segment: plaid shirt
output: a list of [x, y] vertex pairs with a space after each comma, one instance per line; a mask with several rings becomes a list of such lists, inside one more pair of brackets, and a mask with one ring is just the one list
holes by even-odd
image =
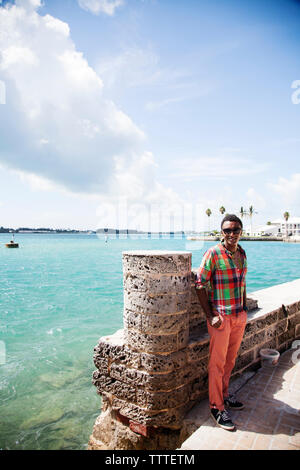
[[237, 268], [232, 258], [231, 254], [225, 247], [223, 243], [217, 245], [208, 249], [204, 255], [200, 266], [197, 273], [197, 279], [195, 284], [198, 289], [205, 287], [208, 291], [208, 298], [211, 304], [212, 308], [216, 309], [219, 313], [228, 315], [234, 313], [239, 314], [243, 309], [243, 297], [245, 286], [245, 278], [247, 270], [247, 260], [245, 251], [238, 244], [238, 248], [243, 264], [242, 269]]

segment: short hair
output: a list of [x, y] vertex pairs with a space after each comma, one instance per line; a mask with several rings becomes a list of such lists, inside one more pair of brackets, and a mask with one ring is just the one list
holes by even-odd
[[236, 222], [240, 224], [241, 228], [243, 228], [243, 225], [241, 220], [236, 215], [232, 214], [226, 214], [221, 223], [221, 231], [223, 226], [224, 222], [228, 221], [232, 222]]

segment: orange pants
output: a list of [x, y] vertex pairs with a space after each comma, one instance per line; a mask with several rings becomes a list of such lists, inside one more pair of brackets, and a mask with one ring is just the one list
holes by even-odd
[[247, 320], [247, 313], [244, 311], [237, 315], [235, 314], [221, 316], [223, 320], [221, 327], [217, 329], [213, 327], [207, 322], [208, 332], [210, 336], [209, 362], [208, 366], [209, 384], [209, 402], [211, 408], [216, 408], [220, 410], [224, 410], [224, 397], [228, 397], [228, 389], [230, 377], [244, 333]]

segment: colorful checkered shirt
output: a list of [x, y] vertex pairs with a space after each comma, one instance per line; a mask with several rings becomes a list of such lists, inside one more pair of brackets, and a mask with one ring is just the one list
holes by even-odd
[[225, 247], [222, 242], [206, 251], [204, 255], [200, 266], [197, 272], [197, 279], [195, 284], [198, 289], [205, 287], [208, 293], [208, 298], [212, 308], [217, 310], [220, 314], [224, 314], [228, 315], [234, 313], [239, 314], [243, 309], [243, 297], [245, 286], [245, 278], [247, 271], [247, 260], [245, 251], [238, 244], [238, 248], [243, 264], [241, 269], [236, 267], [231, 254]]

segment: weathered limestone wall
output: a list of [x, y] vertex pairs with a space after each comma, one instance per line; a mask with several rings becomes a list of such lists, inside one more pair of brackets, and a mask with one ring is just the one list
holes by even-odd
[[[123, 253], [124, 297], [124, 328], [111, 336], [101, 338], [95, 349], [94, 360], [97, 369], [93, 375], [93, 382], [102, 398], [102, 412], [96, 421], [88, 449], [175, 449], [182, 443], [181, 428], [184, 415], [197, 401], [207, 396], [207, 371], [209, 343], [204, 312], [199, 303], [194, 286], [194, 274], [191, 270], [191, 254], [184, 252], [135, 252]], [[259, 350], [263, 347], [271, 347], [281, 351], [289, 347], [294, 338], [300, 335], [300, 301], [284, 305], [274, 301], [274, 293], [266, 289], [253, 295], [264, 308], [254, 310], [249, 315], [244, 337], [233, 374], [239, 374], [246, 369], [259, 364]], [[257, 302], [250, 298], [246, 301], [250, 308], [256, 308]], [[285, 297], [282, 290], [281, 298]]]

